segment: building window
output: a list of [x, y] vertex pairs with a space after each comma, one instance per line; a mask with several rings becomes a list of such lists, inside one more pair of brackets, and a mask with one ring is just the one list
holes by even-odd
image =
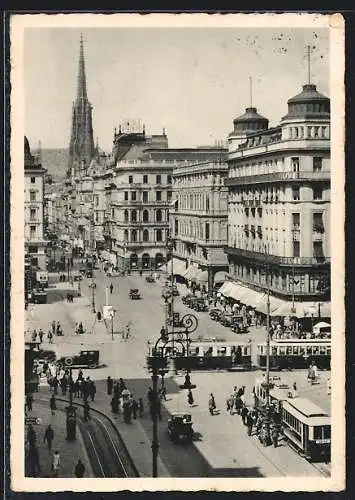
[[31, 221], [35, 221], [36, 220], [37, 210], [35, 208], [31, 208], [30, 211], [30, 219]]
[[124, 222], [128, 222], [129, 221], [129, 217], [128, 210], [125, 210], [124, 213]]
[[161, 175], [156, 175], [156, 184], [161, 184]]
[[128, 191], [125, 191], [124, 194], [124, 200], [127, 201], [128, 201], [129, 198]]
[[146, 228], [144, 231], [143, 229], [143, 240], [144, 242], [148, 242], [149, 240], [149, 232]]
[[36, 200], [36, 191], [32, 190], [30, 192], [30, 202], [35, 202]]
[[320, 187], [314, 187], [313, 190], [313, 200], [322, 200], [323, 189]]
[[207, 223], [205, 225], [205, 239], [208, 240], [210, 239], [210, 225], [211, 224]]
[[320, 172], [322, 169], [322, 157], [313, 157], [313, 172]]
[[133, 176], [131, 175], [129, 175], [129, 184], [133, 184]]
[[323, 215], [322, 213], [313, 213], [313, 231], [317, 232], [322, 233], [324, 232]]
[[132, 230], [131, 233], [131, 240], [132, 242], [136, 242], [137, 240], [137, 232], [136, 230]]
[[161, 201], [162, 199], [162, 193], [161, 191], [157, 191], [156, 194], [156, 201]]
[[143, 184], [148, 184], [148, 175], [143, 175]]
[[209, 211], [210, 207], [209, 200], [209, 195], [207, 195], [206, 200], [206, 211]]
[[115, 216], [115, 210], [113, 207], [111, 210], [111, 217], [114, 218]]
[[162, 212], [159, 208], [156, 212], [156, 220], [157, 222], [161, 222], [162, 220]]
[[132, 191], [131, 194], [131, 201], [136, 201], [137, 199], [137, 193], [136, 191]]
[[128, 230], [124, 230], [124, 241], [128, 241]]
[[300, 242], [298, 241], [293, 241], [293, 257], [300, 257]]
[[167, 201], [171, 201], [172, 197], [172, 191], [167, 191]]
[[171, 184], [172, 182], [172, 175], [167, 175], [167, 184]]
[[32, 184], [36, 183], [36, 177], [31, 177], [31, 182]]
[[148, 210], [143, 210], [143, 222], [148, 222], [149, 220], [149, 214]]
[[175, 219], [174, 224], [175, 236], [177, 236], [179, 232], [179, 224], [177, 219]]
[[300, 199], [300, 188], [295, 186], [293, 186], [292, 189], [292, 197], [294, 201], [299, 201]]
[[162, 241], [162, 230], [158, 229], [156, 232], [156, 241]]
[[135, 222], [133, 223], [137, 222], [137, 211], [135, 210], [133, 210], [131, 214], [131, 222]]
[[299, 173], [299, 158], [297, 157], [292, 157], [291, 160], [291, 164], [293, 172]]
[[300, 229], [300, 213], [292, 213], [292, 229]]
[[142, 201], [144, 202], [148, 202], [148, 193], [147, 191], [143, 191], [142, 196]]
[[33, 238], [36, 236], [36, 226], [30, 226], [30, 237]]
[[323, 242], [321, 241], [314, 241], [313, 244], [313, 254], [314, 258], [319, 259], [323, 259], [324, 257], [323, 246]]

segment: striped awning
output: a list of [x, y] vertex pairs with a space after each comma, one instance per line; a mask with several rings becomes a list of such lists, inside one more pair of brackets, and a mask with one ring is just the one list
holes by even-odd
[[218, 271], [214, 276], [214, 283], [221, 283], [225, 282], [226, 276], [226, 272], [224, 271]]
[[272, 312], [272, 316], [278, 316], [282, 317], [287, 316], [294, 316], [299, 318], [308, 317], [322, 317], [331, 318], [330, 302], [298, 302], [284, 301], [277, 309]]

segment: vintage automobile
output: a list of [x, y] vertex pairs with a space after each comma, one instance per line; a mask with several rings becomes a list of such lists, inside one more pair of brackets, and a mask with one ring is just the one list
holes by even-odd
[[31, 293], [28, 296], [28, 301], [35, 304], [45, 304], [47, 301], [47, 294], [45, 291], [37, 289], [33, 289]]
[[93, 273], [92, 269], [87, 269], [85, 272], [85, 276], [88, 278], [93, 278]]
[[233, 317], [232, 330], [236, 333], [248, 333], [248, 328], [246, 324], [245, 323], [243, 316], [235, 316]]
[[61, 357], [57, 362], [57, 364], [64, 367], [73, 368], [80, 367], [93, 368], [97, 368], [99, 364], [99, 350], [82, 350], [77, 354], [70, 356]]
[[192, 441], [193, 435], [192, 421], [191, 414], [179, 412], [173, 412], [170, 417], [168, 421], [168, 434], [172, 441], [176, 443], [181, 440], [186, 441]]
[[222, 311], [220, 309], [216, 308], [212, 308], [211, 310], [210, 308], [209, 314], [210, 318], [215, 321], [218, 321], [222, 313]]
[[149, 275], [145, 277], [145, 281], [148, 283], [155, 283], [155, 280], [153, 276], [151, 275]]
[[203, 312], [208, 310], [208, 306], [206, 304], [204, 299], [200, 298], [195, 298], [197, 299], [193, 301], [192, 308], [196, 311], [203, 311]]
[[137, 300], [141, 299], [141, 295], [139, 291], [139, 289], [131, 289], [129, 293], [129, 298], [132, 300]]
[[190, 304], [192, 297], [193, 299], [193, 295], [192, 294], [188, 294], [184, 296], [181, 299], [183, 304], [188, 305], [189, 305], [189, 302]]
[[72, 271], [71, 276], [74, 281], [79, 281], [83, 279], [83, 273], [80, 271]]
[[219, 319], [220, 323], [225, 326], [228, 327], [232, 327], [233, 325], [233, 314], [223, 312], [225, 313], [222, 313]]

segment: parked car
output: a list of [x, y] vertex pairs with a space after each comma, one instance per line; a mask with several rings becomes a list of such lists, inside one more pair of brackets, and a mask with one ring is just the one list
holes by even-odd
[[210, 309], [209, 314], [212, 320], [217, 321], [218, 321], [222, 313], [222, 311], [221, 310], [217, 308], [212, 308], [214, 309]]
[[228, 327], [232, 327], [233, 325], [233, 314], [229, 313], [223, 313], [220, 318], [220, 323], [225, 326]]
[[138, 289], [131, 289], [129, 293], [129, 298], [132, 300], [137, 300], [141, 299], [141, 295]]
[[208, 310], [208, 306], [206, 305], [205, 300], [201, 298], [197, 298], [194, 302], [193, 305], [193, 309], [196, 311], [200, 311], [204, 312]]
[[74, 281], [79, 281], [83, 279], [83, 276], [82, 272], [78, 271], [72, 271], [71, 276]]
[[153, 276], [149, 275], [145, 277], [145, 281], [149, 283], [155, 283], [155, 278], [154, 280]]

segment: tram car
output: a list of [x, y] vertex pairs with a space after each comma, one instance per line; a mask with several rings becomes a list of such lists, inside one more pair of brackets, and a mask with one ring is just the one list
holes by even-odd
[[285, 400], [282, 405], [282, 423], [284, 436], [291, 446], [295, 448], [300, 454], [310, 461], [319, 462], [329, 462], [331, 450], [331, 422], [329, 414], [324, 411], [305, 397]]
[[[281, 382], [280, 377], [270, 377], [270, 383], [269, 381], [270, 391], [270, 403], [274, 411], [276, 418], [281, 421], [282, 410], [282, 406], [283, 402], [289, 398], [293, 398], [293, 392], [289, 385]], [[261, 408], [265, 407], [267, 401], [266, 378], [262, 378], [257, 380], [254, 388], [254, 402], [256, 407]]]
[[[317, 368], [329, 370], [331, 358], [331, 343], [330, 339], [279, 339], [270, 342], [270, 370], [277, 370], [299, 368], [308, 368], [312, 361], [319, 367]], [[266, 369], [266, 342], [257, 345], [257, 364], [261, 369]]]
[[247, 341], [243, 342], [223, 341], [215, 341], [202, 341], [200, 342], [194, 341], [190, 343], [188, 356], [175, 356], [175, 363], [176, 369], [186, 369], [197, 370], [201, 369], [208, 370], [218, 369], [237, 370], [250, 370], [252, 365], [251, 358], [251, 342]]

